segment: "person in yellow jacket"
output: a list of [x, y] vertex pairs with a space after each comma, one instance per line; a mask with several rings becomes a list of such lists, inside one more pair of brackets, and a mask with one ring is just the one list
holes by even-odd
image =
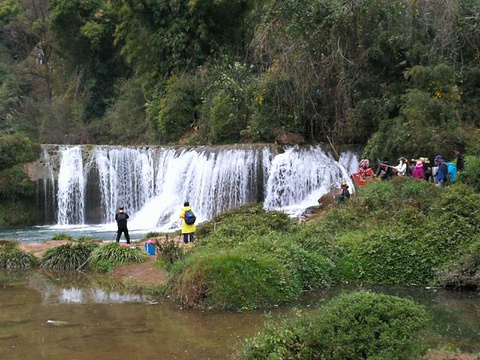
[[[182, 219], [182, 225], [181, 232], [183, 235], [183, 240], [185, 244], [192, 243], [193, 243], [194, 239], [194, 234], [196, 230], [196, 227], [194, 223], [196, 219], [194, 215], [192, 219], [190, 214], [193, 214], [193, 212], [189, 204], [189, 202], [185, 202], [180, 214], [180, 218]], [[187, 222], [192, 222], [193, 219], [193, 223], [189, 223]]]

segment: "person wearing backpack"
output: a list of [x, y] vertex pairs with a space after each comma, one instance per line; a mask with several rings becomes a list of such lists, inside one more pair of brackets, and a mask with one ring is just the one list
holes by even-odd
[[184, 244], [193, 243], [194, 241], [194, 234], [196, 230], [195, 222], [196, 218], [189, 204], [189, 202], [185, 202], [180, 214], [180, 218], [182, 219], [182, 225], [181, 232], [183, 235], [183, 240]]
[[456, 179], [457, 175], [457, 169], [456, 165], [452, 162], [450, 162], [447, 164], [448, 168], [448, 179], [450, 183], [454, 183]]
[[127, 220], [129, 216], [125, 211], [123, 206], [120, 206], [118, 211], [115, 216], [115, 219], [117, 223], [117, 233], [116, 242], [119, 243], [122, 232], [123, 232], [127, 241], [127, 244], [130, 244], [130, 239], [127, 226]]

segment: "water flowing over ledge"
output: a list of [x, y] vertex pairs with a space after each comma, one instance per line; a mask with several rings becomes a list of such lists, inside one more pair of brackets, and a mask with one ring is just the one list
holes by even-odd
[[354, 151], [341, 152], [339, 161], [319, 146], [277, 148], [272, 145], [240, 145], [188, 148], [156, 147], [79, 146], [45, 145], [42, 158], [38, 164], [39, 204], [44, 204], [46, 222], [64, 226], [91, 224], [110, 224], [114, 222], [114, 215], [119, 205], [124, 205], [131, 216], [129, 223], [130, 229], [157, 229], [167, 231], [179, 228], [178, 212], [184, 201], [190, 201], [199, 221], [205, 221], [225, 210], [250, 202], [263, 202], [265, 208], [282, 210], [294, 216], [307, 207], [316, 204], [319, 197], [345, 181], [353, 187], [349, 174], [357, 170], [358, 156]]

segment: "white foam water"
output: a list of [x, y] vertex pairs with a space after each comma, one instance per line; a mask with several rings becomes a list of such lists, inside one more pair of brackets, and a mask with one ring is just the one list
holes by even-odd
[[[319, 146], [289, 147], [279, 153], [271, 146], [213, 147], [187, 148], [141, 148], [96, 146], [89, 150], [88, 161], [84, 167], [82, 157], [82, 146], [60, 148], [61, 160], [58, 181], [58, 213], [57, 226], [84, 225], [87, 178], [97, 179], [95, 184], [89, 184], [98, 190], [101, 221], [107, 228], [113, 228], [114, 215], [119, 205], [124, 205], [130, 216], [129, 229], [154, 229], [166, 231], [180, 228], [179, 210], [186, 200], [191, 204], [199, 222], [210, 219], [217, 214], [231, 208], [250, 202], [256, 202], [263, 198], [265, 208], [281, 210], [295, 216], [309, 206], [317, 204], [317, 199], [344, 181], [354, 188], [349, 176], [358, 166], [358, 155], [353, 152], [342, 153], [338, 162]], [[90, 177], [94, 170], [97, 175]]]
[[82, 152], [80, 147], [62, 147], [60, 150], [61, 159], [60, 168], [58, 176], [58, 190], [57, 194], [58, 204], [58, 211], [57, 222], [59, 225], [84, 224], [85, 196], [85, 186], [86, 184], [83, 166]]

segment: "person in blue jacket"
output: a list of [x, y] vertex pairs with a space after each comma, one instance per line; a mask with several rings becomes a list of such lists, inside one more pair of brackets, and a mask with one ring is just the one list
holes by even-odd
[[438, 166], [435, 178], [435, 182], [438, 187], [444, 187], [446, 183], [448, 174], [448, 166], [447, 164], [441, 155], [437, 155], [435, 158], [435, 162]]
[[448, 177], [450, 182], [453, 183], [455, 182], [457, 175], [457, 169], [456, 165], [452, 162], [450, 162], [447, 164], [448, 168]]

